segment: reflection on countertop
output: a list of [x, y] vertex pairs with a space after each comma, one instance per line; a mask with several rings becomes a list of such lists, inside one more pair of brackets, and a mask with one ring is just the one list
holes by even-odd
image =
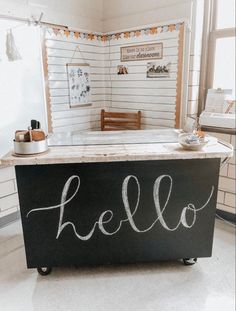
[[51, 134], [48, 140], [49, 146], [76, 146], [99, 145], [135, 144], [172, 143], [178, 143], [178, 136], [180, 131], [175, 129], [159, 129], [157, 130], [138, 130], [116, 131], [86, 131], [75, 133], [59, 133]]

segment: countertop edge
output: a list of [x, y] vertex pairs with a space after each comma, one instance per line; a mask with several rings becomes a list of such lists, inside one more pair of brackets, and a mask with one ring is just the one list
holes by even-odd
[[233, 150], [229, 151], [221, 152], [217, 152], [195, 151], [184, 151], [177, 153], [163, 153], [165, 152], [155, 154], [151, 153], [141, 154], [124, 154], [120, 155], [104, 154], [95, 154], [83, 156], [84, 155], [78, 156], [58, 156], [46, 157], [40, 156], [23, 158], [17, 157], [15, 158], [9, 153], [1, 159], [1, 166], [11, 166], [34, 165], [43, 165], [62, 164], [85, 163], [118, 162], [141, 161], [164, 160], [184, 160], [197, 159], [218, 158], [233, 157]]

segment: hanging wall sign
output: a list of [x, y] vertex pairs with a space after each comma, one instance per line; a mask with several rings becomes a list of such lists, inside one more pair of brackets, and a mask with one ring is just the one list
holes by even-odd
[[79, 107], [82, 105], [85, 105], [90, 103], [90, 95], [91, 91], [90, 82], [90, 68], [89, 64], [82, 64], [68, 63], [67, 66], [68, 83], [69, 91], [69, 98], [70, 108]]
[[155, 43], [153, 44], [147, 44], [141, 45], [129, 46], [121, 47], [120, 52], [121, 56], [121, 60], [122, 62], [131, 61], [138, 61], [156, 59], [162, 59], [163, 57], [163, 43]]
[[170, 76], [170, 71], [171, 63], [167, 63], [167, 62], [162, 64], [155, 62], [148, 62], [147, 65], [147, 78], [169, 78]]

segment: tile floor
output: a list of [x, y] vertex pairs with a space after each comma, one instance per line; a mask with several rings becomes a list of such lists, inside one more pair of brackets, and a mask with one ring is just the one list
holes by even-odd
[[25, 264], [25, 257], [20, 223], [18, 222], [0, 230], [0, 311], [7, 311], [91, 311], [155, 311], [223, 311], [233, 311], [235, 307], [235, 229], [217, 219], [215, 232], [213, 258], [200, 259], [196, 265], [187, 267], [178, 262], [168, 262], [152, 264], [112, 267], [65, 269], [54, 269], [51, 275], [45, 277], [39, 276], [35, 270], [27, 270]]

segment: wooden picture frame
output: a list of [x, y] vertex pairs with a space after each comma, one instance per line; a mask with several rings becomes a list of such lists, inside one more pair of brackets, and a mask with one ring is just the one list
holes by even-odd
[[45, 36], [46, 29], [42, 29], [41, 32], [41, 38], [42, 58], [43, 67], [44, 83], [45, 93], [46, 105], [47, 121], [47, 125], [48, 129], [47, 129], [49, 134], [53, 132], [52, 119], [51, 100], [50, 95], [50, 91], [48, 73], [49, 75], [48, 68], [48, 64], [47, 59], [48, 55], [47, 54], [47, 50]]
[[178, 49], [178, 62], [177, 77], [177, 81], [176, 102], [175, 121], [175, 128], [180, 128], [181, 112], [182, 92], [183, 69], [183, 64], [184, 44], [184, 24], [185, 23], [181, 24], [179, 30]]

